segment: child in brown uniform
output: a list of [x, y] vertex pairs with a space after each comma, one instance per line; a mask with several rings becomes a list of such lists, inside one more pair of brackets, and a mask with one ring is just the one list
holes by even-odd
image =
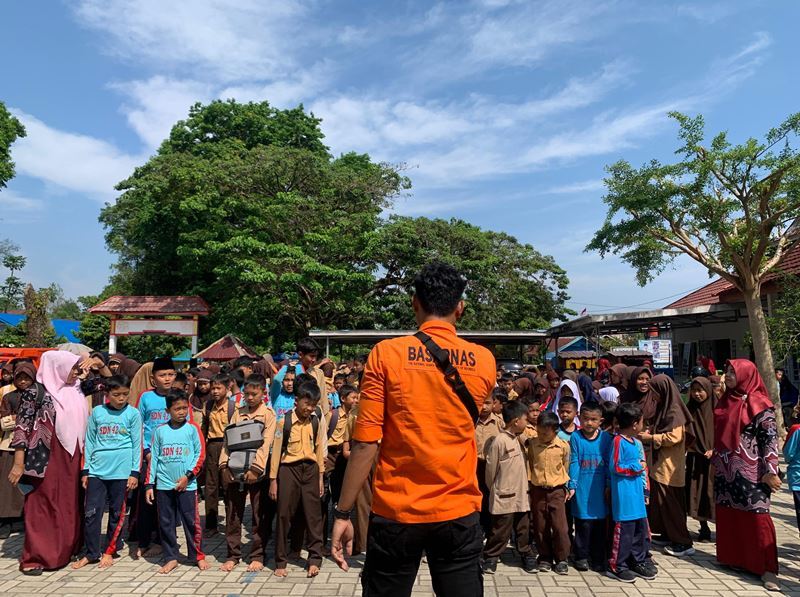
[[257, 572], [264, 568], [264, 554], [271, 530], [272, 516], [266, 516], [263, 509], [267, 504], [267, 465], [275, 434], [276, 420], [274, 411], [264, 403], [264, 394], [266, 387], [266, 380], [263, 375], [253, 374], [246, 378], [243, 403], [234, 414], [230, 424], [253, 420], [263, 423], [262, 444], [257, 450], [253, 461], [240, 483], [235, 480], [232, 471], [228, 466], [231, 453], [228, 448], [227, 441], [224, 441], [219, 461], [219, 466], [225, 491], [227, 557], [220, 569], [226, 572], [232, 571], [241, 559], [241, 533], [246, 499], [249, 495], [252, 512], [252, 540], [250, 544], [250, 562], [247, 572]]
[[324, 492], [323, 476], [325, 465], [325, 418], [311, 417], [320, 400], [320, 388], [316, 383], [304, 382], [296, 388], [296, 405], [294, 411], [285, 415], [283, 424], [276, 429], [272, 452], [269, 496], [278, 503], [275, 556], [276, 564], [275, 577], [287, 577], [288, 549], [288, 540], [290, 524], [298, 506], [302, 502], [308, 540], [308, 577], [318, 576], [322, 560], [322, 520], [320, 500]]

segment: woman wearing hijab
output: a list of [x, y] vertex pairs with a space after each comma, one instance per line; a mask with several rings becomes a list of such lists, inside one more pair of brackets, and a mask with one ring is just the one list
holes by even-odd
[[513, 390], [518, 394], [516, 399], [521, 400], [526, 397], [533, 395], [533, 384], [529, 378], [521, 376], [514, 381], [512, 385]]
[[[556, 371], [548, 369], [545, 376], [549, 387], [549, 398], [546, 404], [548, 405], [552, 403], [556, 397], [557, 391], [560, 385], [560, 378]], [[541, 409], [544, 410], [544, 405]]]
[[14, 390], [5, 394], [0, 401], [0, 539], [8, 538], [14, 525], [18, 525], [22, 520], [22, 513], [24, 498], [18, 487], [14, 486], [9, 479], [15, 460], [15, 450], [11, 445], [16, 424], [16, 418], [20, 408], [21, 400], [21, 394], [35, 383], [36, 375], [36, 369], [31, 362], [24, 361], [16, 364], [14, 368], [13, 377]]
[[132, 380], [141, 367], [141, 364], [121, 353], [114, 353], [109, 357], [108, 366], [113, 375], [121, 374]]
[[79, 375], [99, 363], [90, 357], [82, 361], [80, 356], [64, 351], [50, 351], [43, 354], [36, 377], [37, 382], [22, 394], [12, 445], [15, 449], [15, 463], [8, 479], [16, 486], [23, 477], [23, 491], [27, 490], [24, 507], [25, 539], [20, 564], [21, 571], [27, 575], [40, 575], [44, 569], [52, 570], [64, 567], [81, 548], [82, 506], [80, 499], [80, 475], [85, 432], [89, 414], [86, 398], [80, 390]]
[[135, 408], [138, 408], [139, 400], [142, 394], [152, 389], [155, 384], [153, 376], [153, 362], [148, 362], [141, 366], [136, 373], [131, 381], [129, 397], [129, 404]]
[[[558, 415], [558, 411], [559, 403], [564, 392], [564, 388], [567, 387], [572, 396], [578, 401], [577, 412], [580, 412], [580, 408], [582, 403], [582, 396], [577, 384], [572, 379], [564, 379], [559, 386], [555, 399], [549, 404], [548, 409]], [[575, 424], [580, 427], [578, 418], [575, 419]]]
[[716, 526], [717, 560], [722, 564], [747, 570], [760, 576], [767, 590], [779, 590], [777, 546], [775, 527], [769, 513], [771, 492], [779, 490], [781, 483], [778, 473], [777, 429], [774, 406], [754, 363], [744, 359], [733, 359], [726, 362], [725, 375], [726, 391], [714, 409], [714, 452], [713, 456]]
[[679, 389], [670, 377], [660, 374], [649, 380], [650, 391], [645, 403], [652, 404], [653, 414], [649, 421], [645, 419], [645, 430], [638, 436], [642, 442], [650, 447], [649, 472], [651, 484], [648, 516], [652, 532], [662, 536], [669, 544], [665, 546], [664, 553], [678, 557], [687, 556], [695, 553], [686, 523], [685, 481], [686, 475], [686, 446], [692, 443], [693, 438], [690, 434], [691, 415], [681, 399]]
[[692, 445], [688, 446], [686, 458], [686, 493], [689, 515], [700, 522], [699, 541], [711, 541], [711, 532], [707, 521], [714, 521], [713, 469], [710, 463], [714, 445], [714, 406], [716, 402], [711, 381], [703, 376], [693, 378], [689, 390], [689, 399], [687, 407], [692, 419], [691, 427], [695, 440]]

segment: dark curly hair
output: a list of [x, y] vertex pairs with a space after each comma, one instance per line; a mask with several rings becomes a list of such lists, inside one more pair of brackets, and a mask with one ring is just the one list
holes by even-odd
[[438, 261], [427, 265], [418, 273], [414, 280], [414, 293], [422, 307], [428, 313], [438, 316], [446, 316], [454, 311], [458, 303], [462, 299], [467, 283], [466, 278], [453, 266]]

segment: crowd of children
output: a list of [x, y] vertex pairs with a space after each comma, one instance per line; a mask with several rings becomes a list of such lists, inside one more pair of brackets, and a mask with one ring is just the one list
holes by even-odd
[[[108, 569], [120, 555], [124, 537], [138, 545], [133, 557], [163, 556], [159, 572], [167, 575], [178, 565], [177, 526], [183, 526], [188, 560], [202, 570], [207, 569], [203, 543], [224, 530], [226, 555], [220, 569], [230, 573], [241, 562], [245, 504], [251, 504], [248, 572], [264, 569], [267, 543], [274, 538], [276, 576], [286, 576], [288, 563], [305, 547], [308, 577], [317, 576], [328, 549], [330, 511], [340, 495], [358, 408], [360, 375], [365, 358], [338, 367], [324, 358], [311, 338], [298, 342], [299, 361], [284, 363], [243, 357], [223, 366], [211, 364], [178, 373], [170, 358], [158, 358], [135, 372], [122, 355], [94, 354], [67, 360], [42, 357], [59, 377], [55, 388], [79, 388], [92, 408], [83, 433], [73, 429], [68, 439], [82, 448], [79, 483], [82, 488], [82, 555], [71, 564], [76, 569], [92, 564]], [[486, 538], [483, 556], [483, 571], [493, 575], [511, 539], [527, 573], [594, 570], [624, 582], [655, 578], [658, 572], [651, 556], [651, 527], [656, 527], [668, 555], [685, 556], [694, 552], [686, 523], [687, 514], [700, 522], [699, 540], [711, 540], [710, 522], [715, 520], [714, 470], [711, 464], [715, 451], [713, 406], [725, 390], [721, 377], [700, 375], [691, 381], [685, 406], [673, 381], [644, 367], [606, 364], [592, 378], [585, 372], [532, 369], [515, 376], [498, 370], [497, 386], [484, 402], [475, 430], [478, 458], [477, 477], [482, 496], [481, 521]], [[12, 532], [22, 516], [22, 491], [41, 491], [49, 454], [40, 455], [35, 422], [65, 411], [65, 401], [29, 360], [21, 360], [3, 367], [5, 385], [0, 391], [0, 465], [0, 538]], [[784, 449], [796, 505], [800, 513], [800, 426], [794, 426]], [[368, 482], [357, 502], [355, 553], [365, 550], [371, 491]], [[35, 533], [26, 536], [25, 557], [36, 561]], [[20, 566], [25, 574], [37, 574], [51, 565]], [[104, 514], [109, 513], [105, 539], [100, 540]], [[220, 528], [220, 502], [224, 504], [225, 529]], [[57, 425], [48, 430], [64, 441]], [[144, 383], [138, 396], [131, 388]]]
[[[337, 369], [327, 359], [320, 362], [318, 345], [308, 337], [298, 344], [299, 361], [283, 364], [243, 357], [225, 365], [206, 364], [182, 374], [169, 358], [157, 358], [129, 378], [119, 370], [124, 356], [97, 353], [87, 358], [74, 357], [62, 380], [79, 387], [92, 409], [80, 438], [84, 448], [79, 482], [83, 490], [82, 555], [72, 560], [74, 570], [95, 563], [100, 570], [110, 567], [121, 554], [124, 537], [137, 544], [133, 557], [161, 557], [159, 573], [168, 574], [178, 565], [176, 527], [183, 527], [188, 560], [203, 571], [208, 568], [203, 548], [204, 541], [224, 530], [227, 552], [221, 570], [231, 572], [242, 560], [242, 529], [246, 503], [250, 502], [252, 518], [247, 571], [255, 572], [264, 569], [267, 545], [275, 530], [276, 576], [286, 576], [288, 561], [298, 555], [301, 547], [308, 549], [307, 576], [317, 576], [328, 549], [329, 510], [337, 502], [349, 453], [349, 440], [357, 412], [359, 375], [365, 359]], [[33, 363], [23, 359], [3, 369], [9, 374], [2, 401], [5, 445], [0, 444], [4, 470], [0, 491], [16, 498], [5, 503], [2, 522], [22, 521], [24, 474], [15, 477], [13, 439], [22, 397], [33, 396], [29, 409], [41, 408], [29, 388], [49, 397]], [[130, 391], [140, 373], [148, 377], [147, 389], [136, 396]], [[35, 575], [58, 565], [21, 566], [22, 573]], [[225, 529], [220, 529], [220, 502], [224, 503]], [[108, 513], [106, 535], [101, 541], [101, 523]], [[26, 550], [35, 553], [38, 547], [26, 539]], [[200, 517], [200, 500], [205, 500], [205, 517]], [[20, 433], [31, 435], [32, 426]]]
[[[703, 415], [683, 419], [662, 413], [666, 399], [658, 407], [649, 397], [659, 390], [659, 384], [675, 384], [664, 376], [653, 377], [649, 369], [607, 365], [593, 380], [585, 371], [568, 370], [559, 375], [549, 368], [529, 369], [516, 376], [498, 369], [497, 387], [490, 399], [485, 402], [476, 427], [479, 484], [483, 495], [481, 518], [487, 537], [483, 561], [484, 571], [493, 575], [511, 537], [526, 573], [547, 572], [568, 575], [570, 564], [578, 571], [594, 570], [624, 582], [634, 582], [636, 578], [654, 579], [658, 573], [650, 553], [651, 545], [650, 521], [661, 513], [650, 502], [650, 483], [659, 483], [663, 469], [681, 477], [680, 489], [695, 506], [690, 513], [701, 521], [700, 540], [709, 540], [707, 521], [712, 520], [713, 476], [708, 464], [711, 454], [705, 447], [714, 438], [710, 379], [702, 378], [691, 385], [708, 384], [708, 395], [690, 392], [694, 412]], [[705, 438], [685, 491], [683, 481], [686, 446], [676, 441], [685, 435]], [[644, 380], [646, 400], [630, 399], [629, 380], [646, 369]], [[682, 557], [694, 552], [689, 538], [688, 545], [669, 543], [664, 552]], [[658, 426], [668, 426], [672, 435], [655, 433]], [[674, 529], [659, 530], [666, 535]]]

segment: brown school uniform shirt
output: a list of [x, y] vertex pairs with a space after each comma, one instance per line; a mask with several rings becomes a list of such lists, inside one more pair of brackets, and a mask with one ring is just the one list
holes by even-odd
[[534, 486], [546, 488], [553, 488], [566, 485], [569, 480], [570, 446], [557, 436], [549, 443], [543, 443], [538, 437], [528, 442], [528, 463], [530, 475], [530, 481]]
[[303, 423], [300, 423], [294, 410], [284, 416], [292, 416], [292, 425], [285, 455], [281, 454], [283, 442], [283, 423], [276, 429], [272, 451], [273, 456], [270, 468], [270, 479], [277, 479], [278, 471], [280, 464], [287, 464], [304, 461], [316, 461], [319, 467], [320, 474], [325, 471], [325, 439], [326, 435], [325, 418], [321, 418], [316, 443], [314, 445], [311, 418]]
[[[673, 428], [670, 432], [653, 434], [652, 443], [647, 451], [649, 476], [660, 484], [676, 487], [684, 487], [686, 474], [686, 452], [684, 426]], [[653, 450], [658, 452], [657, 458], [653, 458]]]
[[489, 507], [491, 515], [501, 515], [529, 511], [528, 486], [525, 473], [526, 463], [524, 452], [517, 437], [504, 429], [493, 441], [486, 452], [486, 468], [485, 481], [490, 490]]
[[332, 434], [327, 443], [328, 447], [338, 447], [342, 445], [346, 439], [348, 423], [348, 416], [343, 406], [338, 408], [339, 416], [337, 422]]
[[[270, 453], [270, 449], [273, 445], [276, 427], [276, 416], [272, 408], [262, 403], [252, 413], [246, 403], [237, 409], [234, 414], [231, 423], [235, 423], [247, 420], [254, 420], [261, 421], [264, 425], [263, 436], [263, 443], [258, 449], [250, 470], [260, 476], [266, 472], [266, 466]], [[223, 468], [227, 467], [229, 457], [229, 453], [227, 447], [227, 442], [224, 442], [222, 450], [220, 454], [219, 467]]]
[[487, 445], [492, 438], [496, 438], [502, 430], [504, 426], [501, 418], [495, 414], [491, 414], [485, 421], [479, 418], [477, 424], [475, 433], [478, 457], [479, 460], [486, 460], [486, 455]]
[[212, 404], [208, 419], [207, 434], [207, 439], [221, 439], [224, 435], [224, 431], [229, 422], [228, 421], [228, 400], [226, 399], [220, 407], [215, 400]]

